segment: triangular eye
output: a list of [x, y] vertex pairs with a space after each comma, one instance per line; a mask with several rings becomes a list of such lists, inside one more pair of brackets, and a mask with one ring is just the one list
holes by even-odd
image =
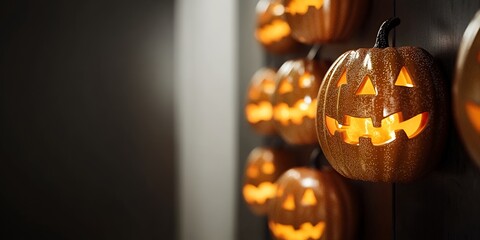
[[265, 174], [269, 175], [274, 173], [275, 171], [275, 167], [273, 163], [271, 162], [265, 162], [262, 166], [262, 172]]
[[396, 86], [410, 87], [414, 87], [413, 81], [412, 80], [410, 76], [410, 75], [405, 67], [402, 67], [402, 68], [399, 74], [395, 83]]
[[264, 79], [262, 82], [263, 90], [265, 93], [270, 95], [274, 93], [275, 87], [275, 81], [274, 81], [270, 79]]
[[312, 189], [307, 189], [304, 193], [301, 201], [302, 205], [307, 206], [313, 206], [317, 204], [317, 201], [314, 193]]
[[284, 79], [280, 84], [279, 88], [279, 92], [280, 94], [284, 94], [290, 92], [294, 91], [293, 90], [293, 87], [291, 83], [287, 80], [289, 79]]
[[356, 93], [356, 95], [377, 95], [377, 92], [369, 76], [367, 75], [362, 82], [359, 88]]
[[338, 82], [337, 83], [337, 88], [341, 86], [342, 85], [347, 84], [346, 71], [341, 75], [341, 76]]
[[290, 194], [289, 194], [283, 203], [282, 206], [283, 209], [291, 211], [295, 210], [295, 203], [294, 196]]

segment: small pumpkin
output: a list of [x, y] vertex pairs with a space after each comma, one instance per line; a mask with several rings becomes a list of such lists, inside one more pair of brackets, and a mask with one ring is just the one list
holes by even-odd
[[281, 3], [281, 0], [260, 0], [257, 5], [256, 9], [257, 17], [257, 26], [255, 32], [255, 37], [267, 51], [279, 54], [287, 53], [295, 50], [298, 44], [291, 36], [291, 29], [290, 27], [284, 18], [284, 7]]
[[276, 181], [280, 175], [290, 168], [296, 166], [295, 155], [290, 151], [283, 149], [267, 147], [257, 147], [250, 152], [244, 176], [243, 190], [242, 190], [244, 199], [254, 213], [258, 215], [263, 215], [267, 212], [269, 200], [274, 197], [276, 189]]
[[425, 50], [415, 47], [402, 47], [396, 48], [388, 46], [388, 32], [401, 22], [397, 17], [384, 22], [380, 28], [375, 46], [370, 49], [359, 49], [355, 51], [349, 51], [340, 56], [329, 70], [320, 88], [318, 98], [317, 128], [318, 140], [325, 155], [332, 166], [342, 175], [349, 178], [368, 181], [399, 182], [412, 181], [426, 172], [438, 159], [441, 147], [445, 140], [447, 111], [445, 84], [431, 55]]
[[273, 120], [273, 108], [271, 100], [275, 90], [275, 85], [276, 71], [271, 68], [260, 68], [253, 76], [250, 83], [248, 91], [247, 102], [245, 109], [246, 118], [248, 122], [258, 133], [268, 135], [274, 134], [276, 132]]
[[282, 0], [286, 10], [285, 16], [292, 29], [292, 36], [298, 41], [306, 44], [319, 43], [327, 43], [336, 42], [348, 39], [356, 29], [358, 29], [365, 16], [369, 0]]
[[298, 59], [296, 60], [290, 60], [284, 63], [277, 72], [277, 84], [273, 98], [274, 110], [274, 119], [279, 133], [285, 141], [291, 144], [311, 144], [316, 143], [315, 123], [316, 105], [317, 103], [316, 98], [320, 84], [329, 66], [329, 62], [306, 59]]
[[480, 12], [479, 10], [465, 31], [460, 47], [457, 62], [453, 94], [454, 98], [455, 115], [460, 133], [463, 140], [474, 161], [480, 166], [480, 78]]
[[277, 239], [289, 240], [293, 239], [298, 240], [321, 239], [344, 240], [351, 240], [355, 238], [356, 222], [356, 209], [353, 196], [349, 188], [343, 178], [334, 171], [330, 169], [319, 170], [302, 167], [291, 169], [284, 173], [277, 181], [277, 189], [275, 198], [271, 202], [268, 215], [268, 223], [273, 236]]

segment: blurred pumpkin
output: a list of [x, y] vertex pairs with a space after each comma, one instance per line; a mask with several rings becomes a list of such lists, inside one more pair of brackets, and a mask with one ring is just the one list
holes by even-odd
[[331, 67], [320, 88], [318, 98], [317, 131], [320, 144], [325, 155], [330, 163], [339, 173], [349, 178], [370, 181], [397, 182], [411, 181], [425, 173], [436, 161], [445, 139], [447, 111], [445, 83], [442, 79], [432, 56], [423, 49], [415, 47], [406, 47], [394, 48], [388, 46], [388, 32], [401, 22], [397, 17], [384, 22], [378, 34], [374, 48], [349, 51], [340, 56]]
[[337, 42], [349, 38], [355, 30], [357, 30], [365, 17], [369, 0], [282, 0], [286, 10], [285, 16], [292, 30], [292, 36], [297, 40], [303, 43], [309, 44], [316, 43], [326, 43]]
[[274, 53], [281, 54], [294, 51], [298, 44], [291, 36], [291, 28], [285, 20], [284, 17], [284, 7], [281, 3], [281, 0], [260, 0], [257, 5], [256, 9], [257, 15], [257, 25], [255, 33], [256, 38], [267, 51]]
[[275, 88], [276, 71], [271, 68], [260, 68], [254, 75], [251, 80], [250, 85], [248, 90], [247, 103], [245, 107], [245, 112], [246, 118], [249, 123], [258, 133], [268, 135], [273, 134], [276, 132], [273, 120], [273, 109], [271, 101]]
[[282, 149], [267, 147], [257, 147], [249, 154], [244, 176], [243, 192], [243, 196], [246, 202], [254, 213], [258, 215], [262, 215], [266, 214], [269, 200], [275, 196], [276, 186], [275, 182], [281, 174], [290, 168], [295, 166], [295, 156], [292, 152]]
[[270, 205], [268, 214], [269, 222], [269, 227], [273, 235], [276, 239], [289, 240], [295, 239], [296, 240], [322, 239], [335, 240], [353, 240], [356, 233], [356, 220], [357, 214], [353, 196], [349, 188], [343, 178], [334, 171], [330, 169], [319, 170], [307, 168], [293, 168], [284, 173], [278, 180], [276, 194]]
[[316, 98], [320, 84], [329, 66], [329, 62], [314, 60], [302, 59], [292, 60], [286, 62], [282, 65], [277, 73], [277, 86], [275, 90], [273, 101], [274, 107], [274, 120], [277, 126], [277, 130], [285, 141], [291, 144], [312, 144], [317, 142], [315, 130]]
[[453, 94], [454, 98], [455, 115], [460, 133], [468, 150], [476, 163], [480, 166], [480, 78], [480, 12], [479, 10], [465, 31], [460, 47], [457, 62]]

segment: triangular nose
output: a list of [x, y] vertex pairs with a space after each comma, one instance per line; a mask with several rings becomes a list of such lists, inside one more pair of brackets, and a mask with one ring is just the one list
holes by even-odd
[[362, 82], [356, 93], [356, 95], [377, 95], [377, 92], [369, 76], [367, 75]]

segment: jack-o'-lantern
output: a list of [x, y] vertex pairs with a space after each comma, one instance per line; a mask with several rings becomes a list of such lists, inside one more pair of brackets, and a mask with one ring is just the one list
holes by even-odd
[[277, 73], [277, 84], [273, 100], [274, 108], [274, 119], [278, 131], [284, 140], [291, 144], [311, 144], [316, 143], [315, 123], [316, 105], [317, 103], [316, 98], [320, 84], [330, 64], [323, 61], [304, 59], [297, 60], [291, 60], [286, 62], [282, 65]]
[[245, 113], [248, 123], [259, 133], [267, 135], [275, 133], [275, 126], [273, 120], [273, 108], [271, 100], [275, 89], [275, 83], [276, 71], [270, 68], [261, 68], [253, 76], [248, 90], [247, 103], [245, 107]]
[[461, 44], [457, 61], [455, 82], [454, 85], [454, 97], [455, 115], [460, 133], [468, 150], [476, 163], [480, 166], [480, 79], [480, 10], [469, 25], [466, 30]]
[[244, 177], [243, 192], [243, 196], [252, 211], [258, 215], [262, 215], [266, 214], [269, 200], [275, 196], [276, 186], [275, 182], [281, 174], [290, 168], [296, 166], [295, 155], [291, 152], [284, 149], [279, 149], [268, 147], [256, 147], [249, 155]]
[[424, 174], [436, 161], [445, 139], [447, 112], [445, 85], [431, 55], [423, 49], [415, 47], [404, 47], [394, 48], [388, 46], [388, 32], [401, 22], [397, 17], [384, 22], [380, 28], [375, 46], [370, 49], [359, 49], [355, 51], [349, 51], [340, 56], [329, 70], [320, 88], [318, 98], [317, 127], [318, 140], [325, 155], [332, 166], [340, 173], [349, 178], [368, 181], [403, 182], [414, 180]]
[[292, 36], [297, 40], [303, 43], [309, 44], [316, 43], [324, 43], [337, 42], [349, 38], [356, 29], [358, 29], [364, 18], [368, 5], [368, 0], [282, 0], [285, 7], [285, 16], [292, 30]]
[[256, 9], [257, 15], [257, 27], [255, 32], [255, 36], [265, 49], [273, 53], [281, 54], [293, 51], [297, 47], [298, 43], [291, 37], [291, 29], [290, 27], [284, 18], [284, 8], [280, 0], [260, 0], [257, 5]]
[[277, 189], [275, 198], [271, 202], [268, 213], [269, 228], [276, 239], [287, 240], [308, 240], [312, 239], [347, 240], [353, 240], [355, 236], [357, 214], [354, 199], [349, 188], [343, 178], [334, 171], [330, 169], [319, 170], [307, 168], [293, 168], [284, 173], [277, 181]]

